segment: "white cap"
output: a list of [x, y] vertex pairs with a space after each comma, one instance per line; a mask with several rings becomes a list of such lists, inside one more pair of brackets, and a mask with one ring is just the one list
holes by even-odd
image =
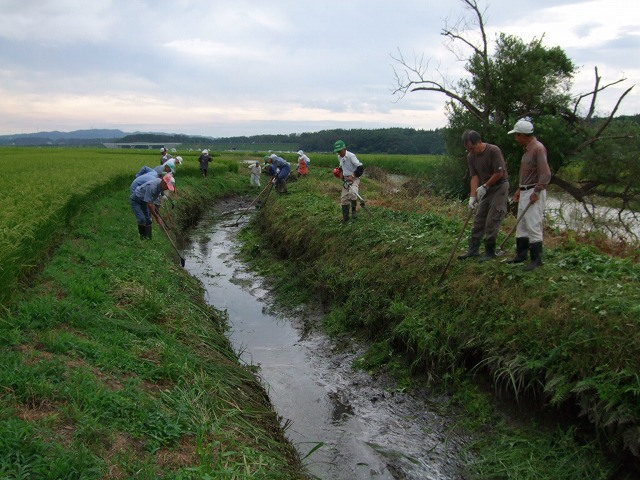
[[277, 158], [277, 155], [273, 153], [270, 155], [270, 158], [274, 159]]
[[203, 149], [205, 150], [202, 150], [202, 154], [208, 154], [208, 150], [207, 149]]
[[161, 154], [162, 153], [166, 152], [166, 148], [165, 147], [161, 147], [160, 150]]
[[177, 164], [181, 164], [183, 160], [181, 156], [177, 156], [175, 159], [175, 161]]
[[303, 155], [304, 154], [303, 150], [299, 150], [297, 153], [299, 154], [297, 155]]
[[510, 134], [517, 133], [524, 134], [531, 134], [534, 132], [534, 128], [533, 124], [529, 121], [522, 119], [517, 121], [513, 129], [507, 133]]

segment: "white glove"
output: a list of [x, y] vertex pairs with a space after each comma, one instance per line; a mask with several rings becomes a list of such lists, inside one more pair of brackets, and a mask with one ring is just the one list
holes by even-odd
[[483, 186], [485, 185], [482, 185], [477, 188], [476, 193], [478, 202], [482, 201], [483, 197], [486, 195], [487, 191], [486, 187]]
[[469, 203], [468, 205], [470, 210], [473, 210], [475, 207], [477, 203], [477, 201], [476, 197], [472, 196], [469, 199]]

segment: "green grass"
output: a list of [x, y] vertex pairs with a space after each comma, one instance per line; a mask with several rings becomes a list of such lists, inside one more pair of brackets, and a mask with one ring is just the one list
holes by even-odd
[[[304, 478], [294, 447], [285, 440], [279, 419], [251, 368], [242, 366], [228, 344], [224, 314], [204, 304], [201, 285], [183, 271], [173, 249], [157, 227], [152, 241], [141, 241], [128, 202], [131, 168], [117, 176], [114, 172], [107, 191], [100, 185], [78, 197], [78, 207], [50, 249], [50, 258], [30, 280], [28, 290], [14, 293], [5, 304], [5, 312], [0, 318], [0, 478], [87, 479], [203, 479]], [[179, 196], [172, 211], [173, 227], [178, 233], [220, 196], [248, 190], [248, 178], [228, 171], [238, 169], [236, 158], [215, 162], [208, 179], [201, 178], [196, 165], [186, 165], [178, 174]]]
[[[253, 373], [239, 366], [224, 336], [224, 315], [203, 305], [200, 285], [182, 272], [173, 249], [156, 228], [152, 243], [140, 242], [127, 201], [130, 178], [141, 165], [157, 163], [157, 152], [65, 149], [0, 149], [0, 163], [14, 179], [2, 221], [0, 356], [0, 478], [297, 478], [302, 476], [296, 454], [284, 440], [278, 421]], [[458, 427], [480, 432], [470, 447], [469, 467], [478, 478], [612, 478], [616, 459], [637, 461], [639, 412], [638, 265], [633, 260], [614, 258], [574, 241], [545, 248], [545, 267], [531, 274], [495, 261], [487, 264], [453, 262], [443, 287], [436, 285], [466, 214], [463, 205], [436, 197], [392, 195], [387, 187], [365, 177], [361, 191], [374, 215], [361, 212], [357, 223], [340, 226], [338, 201], [340, 184], [329, 172], [337, 163], [336, 155], [312, 155], [311, 176], [289, 186], [290, 196], [272, 198], [245, 241], [246, 256], [265, 259], [265, 244], [285, 261], [263, 264], [262, 272], [283, 277], [281, 292], [299, 302], [318, 297], [330, 310], [323, 326], [348, 344], [353, 334], [375, 342], [370, 352], [357, 362], [360, 369], [388, 368], [401, 376], [400, 388], [410, 388], [414, 373], [450, 390]], [[176, 177], [179, 193], [172, 215], [178, 232], [192, 225], [218, 195], [249, 192], [248, 175], [237, 166], [247, 153], [216, 154], [208, 180], [198, 175], [197, 152], [185, 152]], [[474, 376], [489, 378], [497, 393], [543, 413], [579, 412], [575, 424], [514, 422], [486, 392], [470, 381]], [[362, 156], [368, 176], [386, 161], [428, 180], [439, 159]], [[408, 358], [410, 371], [401, 367]], [[504, 232], [514, 223], [509, 217]], [[20, 191], [29, 192], [24, 203]]]
[[[620, 462], [639, 457], [640, 437], [640, 342], [638, 318], [640, 266], [632, 260], [608, 257], [592, 247], [576, 244], [545, 248], [543, 268], [531, 273], [497, 261], [486, 264], [453, 261], [443, 285], [437, 285], [467, 212], [462, 204], [434, 197], [392, 196], [378, 183], [365, 179], [360, 191], [373, 213], [371, 217], [361, 210], [359, 219], [346, 225], [339, 224], [339, 181], [320, 172], [290, 186], [290, 196], [278, 197], [260, 213], [253, 236], [247, 237], [247, 258], [267, 244], [280, 260], [290, 264], [277, 291], [285, 297], [304, 288], [324, 303], [329, 312], [323, 326], [328, 332], [348, 338], [353, 334], [375, 343], [377, 352], [385, 342], [395, 355], [370, 355], [362, 360], [362, 366], [371, 369], [384, 358], [394, 362], [399, 355], [409, 359], [412, 371], [456, 392], [474, 375], [488, 376], [497, 391], [517, 402], [525, 400], [550, 416], [575, 412], [574, 429], [559, 426], [537, 438], [534, 427], [493, 432], [474, 452], [481, 478], [608, 478], [617, 466], [606, 458], [610, 451]], [[505, 220], [503, 235], [513, 225], [513, 217]], [[278, 274], [278, 270], [257, 266], [265, 274]], [[553, 460], [549, 452], [562, 456], [562, 461]], [[539, 465], [547, 466], [537, 477]], [[602, 453], [592, 460], [594, 450]]]

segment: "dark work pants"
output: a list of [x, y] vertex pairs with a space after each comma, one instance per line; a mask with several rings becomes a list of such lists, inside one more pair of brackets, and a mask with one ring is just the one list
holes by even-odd
[[500, 226], [506, 215], [509, 190], [509, 183], [505, 182], [499, 185], [495, 185], [489, 188], [486, 195], [479, 204], [474, 220], [471, 233], [471, 240], [480, 241], [484, 235], [486, 242], [495, 242]]

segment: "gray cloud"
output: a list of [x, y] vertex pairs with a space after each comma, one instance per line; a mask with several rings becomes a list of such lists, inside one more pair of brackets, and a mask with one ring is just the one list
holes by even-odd
[[[415, 55], [430, 59], [433, 75], [438, 67], [454, 80], [462, 67], [443, 46], [441, 32], [446, 20], [455, 21], [461, 10], [460, 2], [341, 0], [311, 1], [267, 0], [205, 1], [146, 0], [56, 1], [0, 0], [0, 133], [95, 127], [171, 131], [222, 136], [219, 132], [242, 134], [303, 132], [316, 129], [397, 126], [436, 128], [447, 123], [442, 111], [446, 99], [438, 94], [413, 93], [400, 100], [390, 93], [394, 85], [393, 67], [400, 67], [391, 57], [400, 51], [410, 60]], [[566, 49], [575, 62], [588, 68], [600, 59], [616, 71], [623, 70], [638, 49], [637, 30], [629, 27], [616, 38], [589, 48], [574, 46]], [[522, 24], [548, 7], [574, 4], [578, 12], [585, 1], [529, 0], [522, 2], [491, 0], [487, 12], [488, 23], [498, 28]], [[592, 22], [566, 23], [566, 28], [586, 38], [598, 26]], [[630, 75], [637, 80], [637, 70]]]

